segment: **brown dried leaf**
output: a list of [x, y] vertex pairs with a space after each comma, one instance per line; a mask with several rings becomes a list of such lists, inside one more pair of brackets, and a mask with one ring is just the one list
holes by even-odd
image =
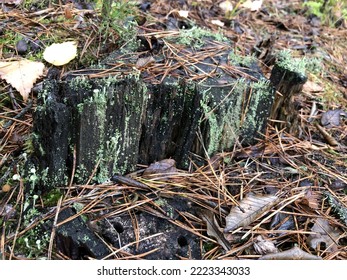
[[313, 234], [308, 237], [308, 243], [311, 248], [316, 249], [317, 249], [318, 244], [323, 243], [325, 243], [328, 252], [336, 252], [338, 249], [337, 243], [339, 238], [342, 233], [339, 231], [332, 228], [327, 220], [322, 218], [317, 218], [317, 219], [314, 225], [311, 230], [313, 232], [317, 234]]
[[301, 201], [303, 204], [307, 205], [311, 208], [315, 210], [319, 209], [319, 204], [318, 200], [321, 195], [316, 192], [312, 191], [313, 190], [308, 190], [305, 194]]
[[239, 207], [233, 207], [230, 212], [226, 219], [226, 227], [224, 228], [224, 232], [229, 232], [234, 230], [239, 227], [243, 227], [247, 226], [264, 214], [267, 211], [276, 204], [279, 199], [277, 196], [271, 195], [256, 195], [251, 193], [243, 199], [240, 203]]
[[44, 64], [40, 62], [36, 62], [25, 59], [21, 60], [8, 62], [0, 62], [0, 77], [5, 80], [15, 88], [22, 96], [25, 102], [28, 98], [29, 94], [34, 84], [39, 77], [43, 75], [44, 68]]
[[177, 172], [175, 160], [171, 159], [166, 159], [150, 164], [150, 166], [144, 170], [143, 175], [145, 176], [155, 174], [164, 174], [173, 173]]
[[200, 210], [200, 215], [202, 219], [206, 222], [207, 226], [207, 234], [212, 237], [214, 237], [217, 241], [224, 249], [224, 250], [229, 251], [231, 248], [230, 244], [226, 239], [223, 233], [221, 228], [219, 226], [214, 214], [213, 213], [206, 210]]
[[138, 59], [136, 63], [136, 68], [139, 69], [147, 67], [151, 65], [155, 62], [155, 59], [151, 56], [147, 57], [139, 58]]
[[310, 93], [314, 93], [323, 92], [324, 90], [324, 88], [323, 87], [316, 83], [311, 81], [307, 81], [303, 86], [303, 91]]
[[324, 127], [321, 126], [317, 123], [314, 124], [315, 126], [323, 136], [328, 143], [329, 145], [333, 146], [337, 146], [339, 145], [338, 141], [327, 132]]

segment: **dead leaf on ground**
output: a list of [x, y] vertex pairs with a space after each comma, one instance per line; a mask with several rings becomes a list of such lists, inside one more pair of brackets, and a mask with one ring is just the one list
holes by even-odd
[[314, 93], [323, 92], [324, 90], [324, 88], [323, 87], [316, 83], [311, 81], [307, 81], [303, 86], [303, 91], [310, 93]]
[[256, 195], [251, 193], [243, 199], [240, 203], [239, 207], [233, 207], [230, 212], [230, 213], [226, 218], [226, 226], [223, 232], [229, 232], [234, 230], [239, 227], [243, 227], [247, 226], [257, 219], [261, 216], [273, 206], [276, 204], [279, 199], [277, 196], [271, 195]]
[[319, 260], [323, 259], [321, 257], [310, 254], [297, 247], [288, 250], [273, 254], [269, 254], [261, 257], [259, 260]]
[[0, 62], [0, 77], [13, 86], [22, 96], [24, 101], [26, 101], [33, 86], [37, 79], [43, 75], [44, 69], [44, 63], [32, 61], [25, 59], [17, 61], [4, 62], [4, 61]]
[[209, 212], [208, 210], [200, 210], [200, 215], [202, 219], [206, 222], [207, 226], [207, 232], [208, 236], [214, 237], [217, 241], [224, 249], [224, 250], [229, 251], [231, 248], [230, 244], [226, 239], [223, 233], [223, 232], [222, 228], [220, 228], [213, 212]]
[[136, 68], [139, 69], [144, 68], [150, 66], [155, 63], [155, 59], [151, 56], [146, 57], [138, 58], [137, 62], [136, 63]]
[[149, 167], [144, 170], [143, 175], [146, 176], [154, 174], [164, 174], [173, 173], [177, 172], [175, 160], [171, 159], [165, 159], [160, 161], [152, 163]]
[[255, 250], [258, 254], [265, 255], [269, 254], [278, 253], [278, 250], [273, 241], [267, 239], [260, 235], [258, 235], [254, 242], [253, 246]]
[[329, 128], [329, 127], [338, 126], [340, 125], [340, 120], [341, 116], [347, 117], [347, 113], [344, 110], [340, 109], [336, 109], [334, 110], [329, 110], [322, 115], [321, 122], [322, 125]]
[[261, 8], [263, 1], [264, 0], [258, 0], [254, 1], [250, 0], [248, 0], [242, 4], [242, 7], [250, 9], [252, 11], [257, 11]]
[[306, 195], [302, 198], [301, 203], [302, 203], [309, 206], [310, 208], [315, 210], [319, 209], [319, 203], [318, 201], [321, 195], [314, 191], [310, 190], [309, 190], [304, 194]]
[[329, 224], [328, 220], [321, 218], [317, 218], [317, 219], [313, 227], [312, 227], [311, 231], [315, 233], [315, 234], [310, 235], [308, 238], [308, 243], [311, 248], [316, 249], [320, 243], [325, 243], [328, 252], [336, 252], [338, 249], [337, 245], [338, 241], [339, 238], [342, 233], [339, 231], [332, 228]]

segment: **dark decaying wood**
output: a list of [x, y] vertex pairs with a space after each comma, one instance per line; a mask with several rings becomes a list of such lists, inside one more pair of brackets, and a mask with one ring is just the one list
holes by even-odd
[[[39, 168], [46, 175], [43, 179], [46, 186], [66, 185], [75, 164], [75, 182], [86, 182], [93, 173], [96, 181], [104, 181], [114, 173], [124, 173], [134, 170], [137, 163], [149, 164], [152, 162], [166, 158], [176, 159], [178, 167], [185, 168], [189, 165], [189, 157], [193, 154], [206, 156], [205, 151], [210, 156], [217, 152], [230, 150], [237, 140], [245, 144], [253, 144], [264, 130], [272, 101], [272, 89], [269, 84], [259, 90], [248, 81], [242, 81], [246, 86], [234, 83], [223, 87], [202, 86], [181, 81], [175, 83], [167, 81], [160, 85], [147, 85], [140, 81], [132, 78], [118, 81], [111, 79], [92, 79], [74, 78], [73, 80], [61, 82], [51, 81], [46, 83], [45, 88], [48, 93], [41, 98], [35, 117], [36, 149], [36, 157]], [[72, 156], [76, 153], [76, 159]]]
[[[132, 68], [121, 69], [127, 73], [124, 78], [118, 75], [100, 78], [87, 72], [76, 77], [71, 75], [60, 81], [47, 80], [39, 97], [34, 123], [35, 137], [34, 141], [35, 149], [34, 159], [41, 175], [41, 185], [46, 187], [63, 186], [70, 182], [72, 174], [76, 183], [102, 182], [110, 178], [114, 173], [123, 174], [135, 170], [138, 163], [147, 164], [170, 157], [176, 161], [179, 168], [187, 168], [191, 157], [197, 155], [205, 158], [219, 152], [231, 150], [237, 142], [247, 145], [254, 144], [264, 131], [269, 117], [274, 95], [273, 87], [262, 75], [256, 64], [230, 66], [229, 55], [231, 49], [218, 52], [219, 57], [207, 57], [203, 62], [192, 65], [189, 69], [195, 69], [196, 73], [205, 78], [193, 80], [182, 76], [176, 67], [172, 74], [163, 78], [161, 83], [151, 83], [145, 74], [131, 74]], [[122, 55], [118, 51], [115, 55], [115, 61]]]
[[285, 128], [294, 135], [297, 135], [299, 131], [298, 112], [293, 99], [296, 94], [300, 93], [304, 85], [307, 80], [307, 76], [298, 69], [288, 69], [284, 64], [280, 62], [275, 64], [272, 70], [270, 80], [277, 91], [271, 112], [270, 119], [282, 121], [276, 124], [280, 129]]

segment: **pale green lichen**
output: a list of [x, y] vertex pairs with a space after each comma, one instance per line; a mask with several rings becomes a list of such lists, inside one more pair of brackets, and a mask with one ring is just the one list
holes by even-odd
[[236, 54], [236, 53], [232, 51], [232, 52], [229, 53], [229, 57], [230, 63], [234, 65], [238, 65], [247, 67], [251, 67], [257, 60], [255, 56], [255, 55], [244, 56]]
[[278, 66], [289, 71], [296, 72], [302, 75], [305, 75], [307, 61], [305, 57], [303, 58], [293, 58], [290, 50], [282, 50], [277, 53], [277, 62]]
[[203, 98], [201, 101], [200, 105], [203, 110], [204, 114], [203, 120], [206, 119], [208, 123], [209, 128], [207, 137], [208, 143], [206, 148], [209, 155], [211, 155], [216, 152], [230, 149], [239, 135], [240, 123], [242, 110], [241, 109], [244, 91], [247, 87], [247, 84], [244, 79], [239, 79], [232, 88], [228, 87], [229, 92], [221, 92], [221, 96], [225, 96], [220, 102], [216, 103], [210, 93], [210, 89], [207, 89], [203, 94]]
[[76, 78], [72, 79], [69, 83], [70, 88], [77, 91], [81, 89], [90, 90], [91, 90], [92, 87], [90, 83], [88, 78], [84, 76], [77, 76]]
[[169, 39], [174, 41], [180, 44], [193, 47], [198, 48], [202, 47], [206, 42], [206, 38], [210, 38], [217, 41], [221, 42], [225, 42], [228, 40], [227, 39], [222, 33], [218, 32], [213, 32], [210, 30], [195, 26], [191, 27], [193, 28], [187, 29], [181, 29], [180, 32], [179, 36], [175, 37], [169, 37]]
[[[242, 131], [248, 131], [259, 132], [263, 124], [263, 120], [264, 116], [269, 114], [269, 112], [260, 111], [262, 107], [264, 111], [270, 108], [261, 105], [260, 107], [261, 103], [267, 100], [272, 100], [271, 96], [273, 93], [271, 89], [271, 86], [269, 81], [265, 79], [261, 79], [256, 82], [250, 83], [250, 93], [251, 95], [249, 99], [250, 100], [249, 105], [245, 108], [244, 115], [245, 117], [242, 124]], [[259, 120], [259, 115], [261, 117]]]

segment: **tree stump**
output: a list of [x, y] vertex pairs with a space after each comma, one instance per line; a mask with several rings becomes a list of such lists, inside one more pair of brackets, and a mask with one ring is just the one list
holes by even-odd
[[302, 90], [303, 86], [307, 80], [307, 76], [305, 74], [305, 61], [294, 59], [291, 57], [290, 53], [285, 51], [280, 53], [277, 59], [277, 61], [272, 70], [270, 80], [279, 94], [276, 94], [271, 113], [270, 119], [282, 121], [277, 124], [280, 129], [285, 128], [293, 135], [297, 135], [299, 130], [299, 125], [297, 109], [295, 106], [293, 98], [297, 94]]
[[[133, 54], [125, 55], [120, 51], [115, 52], [112, 58], [107, 63], [112, 65], [107, 69], [85, 71], [81, 74], [72, 73], [63, 80], [47, 80], [40, 95], [34, 121], [36, 164], [42, 175], [42, 184], [48, 188], [65, 185], [70, 181], [72, 174], [76, 183], [84, 183], [88, 181], [103, 182], [116, 172], [122, 174], [135, 170], [138, 163], [147, 164], [166, 158], [174, 158], [179, 168], [187, 168], [191, 155], [210, 156], [218, 152], [231, 150], [236, 141], [245, 144], [254, 144], [264, 131], [270, 113], [274, 95], [273, 87], [262, 75], [255, 63], [235, 63], [235, 59], [230, 59], [232, 52], [232, 46], [205, 38], [206, 44], [198, 49], [186, 47], [178, 49], [173, 47], [166, 42], [158, 54], [151, 53], [146, 59], [151, 62], [144, 66], [138, 62], [143, 58]], [[207, 50], [210, 54], [199, 58]], [[166, 61], [162, 59], [165, 53]], [[164, 65], [170, 65], [166, 70]]]

